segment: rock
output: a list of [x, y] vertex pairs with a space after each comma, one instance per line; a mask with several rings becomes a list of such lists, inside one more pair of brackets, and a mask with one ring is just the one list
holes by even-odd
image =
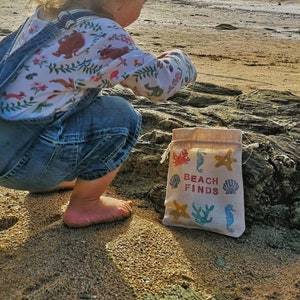
[[243, 150], [243, 172], [245, 199], [246, 220], [248, 226], [255, 222], [273, 226], [280, 226], [296, 229], [300, 229], [300, 188], [299, 184], [300, 172], [300, 153], [299, 149], [300, 139], [299, 111], [300, 97], [289, 92], [281, 92], [269, 90], [259, 90], [245, 94], [240, 91], [228, 89], [211, 84], [198, 82], [185, 88], [166, 102], [154, 103], [143, 97], [136, 97], [126, 89], [118, 88], [111, 92], [127, 98], [143, 116], [143, 130], [136, 148], [125, 163], [114, 183], [119, 193], [145, 200], [151, 201], [159, 213], [164, 211], [164, 200], [168, 167], [168, 162], [160, 163], [161, 156], [171, 140], [172, 129], [183, 127], [221, 127], [241, 129], [244, 133], [243, 144], [258, 143], [258, 149]]
[[294, 252], [298, 254], [300, 254], [300, 232], [296, 230], [269, 230], [267, 235], [266, 238], [266, 244], [272, 248], [277, 249], [284, 249], [288, 248], [292, 250]]
[[223, 23], [218, 25], [215, 27], [215, 28], [219, 30], [237, 30], [238, 28], [230, 24]]
[[293, 217], [291, 221], [295, 226], [295, 227], [299, 228], [300, 226], [300, 201], [296, 202], [295, 202], [292, 208], [293, 213]]
[[13, 216], [7, 216], [0, 219], [0, 232], [8, 229], [13, 226], [18, 222], [18, 218]]
[[222, 257], [217, 257], [215, 261], [215, 264], [219, 267], [224, 267], [226, 264], [226, 260]]
[[0, 28], [0, 36], [5, 36], [10, 34], [11, 33], [13, 32], [9, 29], [5, 28]]

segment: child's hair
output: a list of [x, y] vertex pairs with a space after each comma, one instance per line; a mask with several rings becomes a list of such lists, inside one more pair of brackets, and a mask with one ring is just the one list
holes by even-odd
[[100, 15], [106, 15], [107, 17], [111, 17], [107, 13], [103, 8], [106, 2], [111, 0], [83, 0], [85, 1], [79, 0], [28, 0], [27, 3], [30, 4], [35, 3], [41, 7], [44, 11], [51, 14], [52, 15], [57, 15], [62, 11], [64, 11], [75, 7], [78, 8], [89, 9]]

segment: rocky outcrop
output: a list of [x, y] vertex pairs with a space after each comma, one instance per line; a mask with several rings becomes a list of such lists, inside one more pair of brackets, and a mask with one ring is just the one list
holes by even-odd
[[120, 88], [115, 88], [112, 92], [128, 99], [143, 115], [143, 130], [138, 144], [113, 184], [119, 193], [127, 196], [151, 201], [158, 212], [163, 213], [168, 167], [168, 161], [160, 165], [161, 156], [171, 140], [172, 134], [172, 129], [183, 127], [220, 127], [241, 129], [244, 133], [243, 144], [258, 143], [258, 148], [243, 151], [243, 171], [245, 198], [246, 219], [249, 225], [254, 222], [275, 226], [282, 226], [290, 228], [300, 228], [300, 134], [299, 115], [300, 97], [288, 92], [282, 92], [267, 90], [259, 90], [246, 94], [238, 90], [229, 89], [211, 84], [197, 82], [182, 90], [166, 102], [156, 104], [143, 97], [135, 97], [130, 91]]

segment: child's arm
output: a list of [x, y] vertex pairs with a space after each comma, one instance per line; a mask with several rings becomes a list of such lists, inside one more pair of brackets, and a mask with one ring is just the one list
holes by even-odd
[[[126, 79], [121, 82], [122, 85], [130, 88], [138, 95], [146, 96], [153, 101], [160, 101], [165, 100], [171, 97], [185, 85], [196, 80], [197, 72], [195, 66], [187, 55], [180, 50], [171, 50], [173, 51], [167, 52], [156, 58], [155, 56], [145, 56], [148, 60], [139, 66], [136, 66]], [[135, 58], [137, 62], [139, 59]]]
[[[196, 80], [197, 72], [195, 66], [187, 55], [180, 50], [174, 50], [164, 53], [157, 57], [153, 54], [138, 48], [128, 33], [118, 25], [111, 21], [105, 21], [100, 22], [102, 31], [92, 31], [89, 36], [92, 46], [88, 51], [88, 55], [95, 55], [91, 61], [97, 72], [91, 74], [91, 78], [86, 78], [86, 74], [79, 80], [76, 83], [84, 88], [100, 88], [109, 87], [120, 84], [133, 90], [137, 95], [144, 96], [153, 101], [162, 101], [166, 100], [172, 96], [184, 86], [191, 82]], [[96, 39], [97, 35], [100, 39]]]

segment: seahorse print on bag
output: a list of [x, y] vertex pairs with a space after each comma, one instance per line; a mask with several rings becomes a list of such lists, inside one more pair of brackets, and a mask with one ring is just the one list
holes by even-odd
[[203, 153], [204, 155], [207, 154], [203, 152], [199, 150], [198, 149], [196, 154], [197, 158], [197, 164], [196, 169], [199, 173], [203, 172], [202, 165], [204, 164], [204, 160]]
[[234, 217], [233, 212], [235, 212], [234, 208], [232, 204], [229, 204], [225, 206], [226, 223], [226, 227], [228, 231], [232, 233], [233, 231], [234, 233], [234, 229], [229, 226], [232, 226], [234, 223]]

